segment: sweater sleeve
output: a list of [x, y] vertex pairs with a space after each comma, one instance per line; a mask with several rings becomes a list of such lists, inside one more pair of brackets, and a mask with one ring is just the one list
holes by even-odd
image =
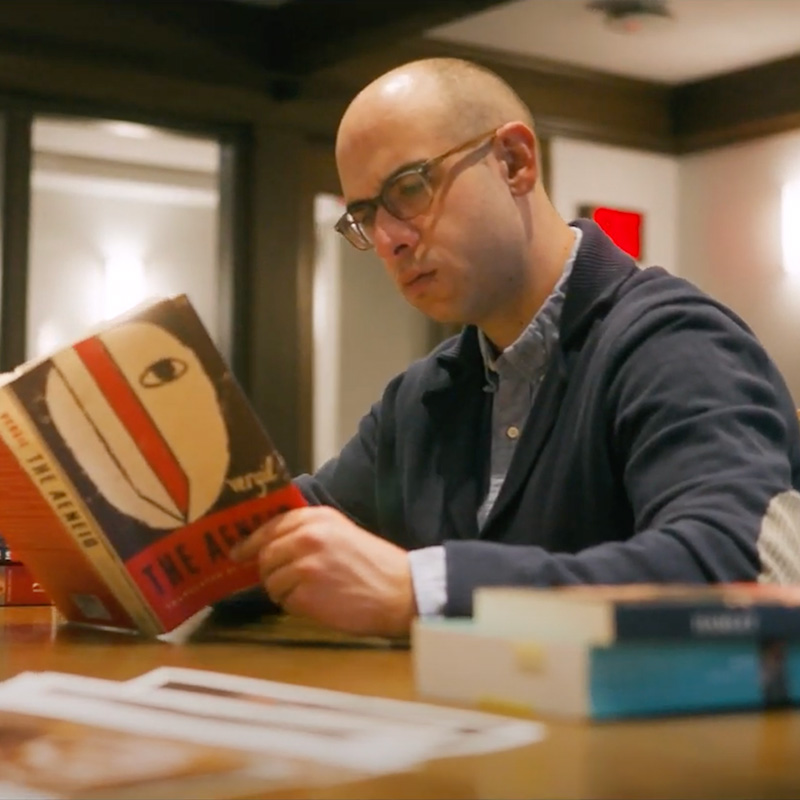
[[639, 324], [637, 335], [625, 338], [638, 343], [620, 354], [608, 385], [606, 406], [614, 454], [634, 516], [634, 534], [623, 542], [609, 530], [609, 541], [574, 554], [550, 553], [539, 547], [476, 541], [446, 542], [448, 615], [470, 615], [473, 589], [481, 585], [554, 585], [580, 583], [678, 582], [687, 583], [765, 580], [787, 582], [800, 581], [800, 500], [797, 456], [800, 433], [789, 395], [776, 369], [755, 338], [721, 310], [709, 305], [696, 311], [660, 309]]
[[360, 421], [358, 431], [345, 445], [339, 454], [325, 463], [312, 475], [299, 475], [294, 481], [310, 504], [328, 505], [339, 509], [360, 526], [368, 530], [378, 530], [378, 516], [376, 504], [375, 479], [378, 427], [379, 423], [380, 404], [376, 403]]

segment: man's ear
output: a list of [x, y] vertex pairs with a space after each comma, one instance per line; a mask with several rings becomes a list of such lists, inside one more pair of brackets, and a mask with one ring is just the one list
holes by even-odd
[[537, 152], [538, 148], [538, 142], [531, 128], [521, 122], [512, 122], [500, 127], [496, 133], [494, 145], [496, 154], [504, 168], [505, 177], [514, 195], [520, 196], [526, 194], [532, 190], [539, 176]]

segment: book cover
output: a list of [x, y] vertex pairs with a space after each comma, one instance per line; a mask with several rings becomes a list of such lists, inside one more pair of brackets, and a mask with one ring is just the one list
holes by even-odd
[[104, 328], [48, 357], [21, 366], [0, 388], [0, 529], [13, 554], [29, 568], [68, 621], [140, 631], [151, 636], [169, 632], [207, 605], [258, 581], [256, 564], [235, 564], [226, 556], [230, 548], [278, 511], [305, 504], [284, 463], [187, 298], [179, 295], [141, 307], [108, 323]]
[[0, 606], [23, 605], [51, 605], [51, 600], [40, 583], [34, 579], [29, 570], [22, 563], [6, 563], [0, 565]]
[[615, 586], [575, 586], [545, 589], [512, 587], [486, 587], [475, 590], [474, 617], [482, 626], [501, 633], [583, 641], [600, 644], [651, 639], [682, 639], [777, 638], [800, 639], [800, 587], [753, 583], [733, 583], [710, 585], [674, 585], [646, 584]]
[[764, 642], [753, 639], [652, 641], [628, 642], [606, 647], [576, 641], [535, 639], [522, 636], [504, 636], [485, 629], [470, 620], [416, 621], [411, 642], [416, 688], [423, 697], [471, 704], [484, 709], [602, 720], [606, 719], [760, 709], [800, 703], [800, 642], [779, 641]]

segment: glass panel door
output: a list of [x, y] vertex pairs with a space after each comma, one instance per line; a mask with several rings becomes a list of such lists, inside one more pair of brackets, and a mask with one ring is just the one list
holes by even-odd
[[220, 147], [219, 141], [124, 121], [38, 115], [33, 120], [26, 357], [40, 356], [84, 334], [89, 328], [147, 298], [186, 292], [218, 344], [229, 342], [220, 307], [219, 263]]

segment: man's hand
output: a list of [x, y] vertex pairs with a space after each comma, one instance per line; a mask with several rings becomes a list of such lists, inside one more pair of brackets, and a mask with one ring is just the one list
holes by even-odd
[[416, 611], [409, 563], [406, 551], [360, 528], [337, 510], [324, 506], [313, 506], [291, 510], [275, 517], [252, 533], [250, 537], [230, 552], [235, 562], [257, 557], [262, 582], [270, 598], [290, 613], [306, 616], [332, 627], [350, 633], [393, 636], [407, 634]]

